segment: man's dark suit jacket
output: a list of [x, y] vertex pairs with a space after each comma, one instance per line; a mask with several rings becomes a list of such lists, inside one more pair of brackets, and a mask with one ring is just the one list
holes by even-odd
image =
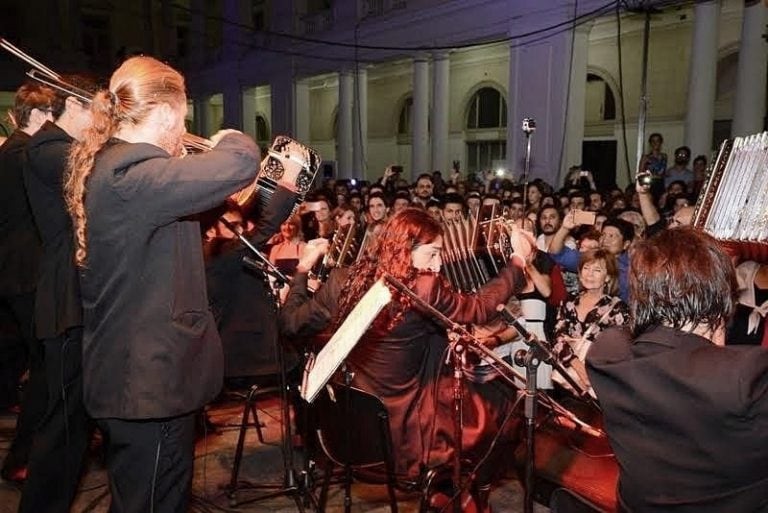
[[29, 199], [43, 244], [44, 251], [41, 261], [36, 293], [35, 310], [36, 336], [41, 339], [56, 337], [68, 329], [82, 324], [82, 313], [78, 273], [74, 261], [73, 234], [71, 219], [67, 212], [63, 194], [63, 179], [69, 150], [73, 140], [67, 133], [52, 122], [46, 122], [31, 139], [27, 147], [25, 182]]
[[588, 374], [604, 412], [606, 430], [620, 467], [619, 498], [627, 512], [745, 513], [768, 511], [768, 351], [758, 347], [718, 347], [699, 336], [664, 327], [656, 327], [633, 339], [628, 332], [618, 328], [607, 330], [598, 337], [587, 356]]
[[81, 279], [84, 320], [83, 363], [85, 404], [93, 418], [159, 419], [182, 415], [200, 408], [219, 393], [223, 379], [222, 353], [219, 336], [208, 303], [199, 223], [188, 216], [214, 208], [253, 180], [259, 165], [257, 145], [248, 137], [240, 134], [228, 134], [210, 152], [173, 159], [162, 148], [142, 143], [133, 144], [113, 139], [98, 155], [88, 182], [85, 202], [87, 217], [87, 256]]
[[37, 277], [38, 265], [41, 248], [40, 242], [26, 195], [23, 178], [24, 150], [30, 139], [29, 135], [20, 130], [15, 130], [0, 148], [0, 297], [9, 297], [34, 292]]

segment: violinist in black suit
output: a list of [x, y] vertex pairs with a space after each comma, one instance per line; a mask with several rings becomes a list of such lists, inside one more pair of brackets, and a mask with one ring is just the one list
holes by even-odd
[[[21, 412], [17, 424], [16, 436], [3, 463], [2, 474], [4, 479], [19, 480], [24, 479], [34, 427], [45, 410], [44, 398], [45, 384], [41, 379], [43, 373], [42, 348], [35, 338], [34, 329], [34, 299], [41, 245], [24, 186], [24, 171], [25, 149], [30, 139], [44, 123], [53, 119], [54, 91], [35, 82], [31, 82], [20, 87], [16, 94], [11, 115], [18, 127], [0, 148], [0, 242], [0, 307], [9, 318], [13, 319], [24, 346], [17, 352], [27, 354], [30, 378], [26, 387]], [[6, 360], [3, 396], [2, 401], [8, 405], [14, 401], [10, 396], [15, 390], [21, 369]]]
[[[31, 137], [26, 149], [25, 186], [43, 246], [35, 299], [35, 334], [44, 346], [43, 364], [46, 387], [41, 399], [46, 406], [44, 415], [36, 430], [29, 466], [29, 477], [24, 487], [19, 512], [67, 512], [77, 491], [82, 463], [89, 439], [88, 418], [82, 401], [82, 310], [78, 276], [74, 258], [72, 223], [66, 208], [63, 189], [68, 155], [73, 142], [82, 138], [84, 131], [91, 126], [92, 119], [89, 104], [81, 98], [57, 90], [54, 111], [55, 122], [48, 121]], [[84, 90], [93, 92], [98, 88], [93, 81], [79, 76], [66, 76], [64, 80]]]

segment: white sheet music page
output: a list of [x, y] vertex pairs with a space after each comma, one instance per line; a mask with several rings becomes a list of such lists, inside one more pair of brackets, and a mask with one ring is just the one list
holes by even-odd
[[314, 400], [318, 393], [340, 366], [380, 312], [391, 300], [391, 292], [381, 279], [370, 288], [353, 309], [329, 341], [317, 355], [314, 360], [314, 364], [308, 373], [301, 391], [302, 398], [310, 403]]

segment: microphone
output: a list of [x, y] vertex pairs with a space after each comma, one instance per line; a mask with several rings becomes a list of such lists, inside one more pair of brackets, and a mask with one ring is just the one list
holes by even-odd
[[509, 310], [504, 304], [499, 304], [496, 308], [496, 310], [507, 324], [515, 328], [522, 337], [528, 342], [533, 336], [513, 314]]
[[506, 322], [510, 324], [514, 324], [518, 323], [517, 319], [515, 318], [509, 310], [504, 304], [500, 304], [496, 306], [496, 310]]
[[[510, 326], [514, 327], [523, 338], [525, 342], [531, 349], [538, 352], [540, 360], [553, 366], [576, 392], [578, 396], [597, 405], [584, 387], [575, 381], [565, 369], [546, 341], [542, 341], [534, 334], [527, 330], [503, 304], [499, 304], [496, 309], [504, 321]], [[517, 360], [518, 356], [516, 353], [515, 357]]]
[[267, 270], [264, 263], [256, 260], [246, 255], [242, 259], [242, 263], [247, 267], [253, 270], [264, 272]]
[[239, 230], [237, 226], [223, 216], [221, 216], [218, 220], [228, 228], [233, 234], [237, 236], [241, 235], [241, 230]]

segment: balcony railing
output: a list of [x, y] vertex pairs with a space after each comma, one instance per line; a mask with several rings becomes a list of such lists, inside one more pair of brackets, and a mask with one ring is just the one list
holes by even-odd
[[329, 30], [333, 25], [333, 14], [331, 9], [326, 9], [326, 10], [314, 12], [304, 15], [300, 18], [301, 22], [301, 26], [304, 34], [315, 34]]
[[405, 9], [407, 6], [407, 0], [361, 0], [360, 8], [361, 18], [381, 16], [395, 10]]

